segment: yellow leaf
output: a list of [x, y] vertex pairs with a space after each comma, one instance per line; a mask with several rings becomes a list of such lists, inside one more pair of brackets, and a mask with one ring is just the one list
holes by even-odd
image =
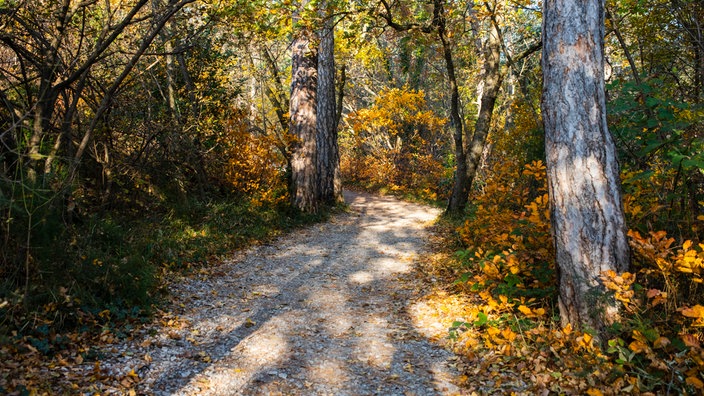
[[644, 343], [640, 341], [636, 340], [637, 341], [633, 341], [629, 346], [629, 349], [636, 353], [640, 353], [646, 351], [649, 347]]
[[509, 328], [507, 328], [502, 331], [502, 336], [507, 340], [511, 342], [512, 341], [516, 339], [517, 336], [518, 335]]
[[526, 315], [531, 315], [532, 313], [531, 309], [524, 305], [520, 305], [518, 308], [519, 311]]
[[572, 327], [570, 323], [568, 323], [562, 330], [562, 332], [566, 335], [567, 335], [571, 334], [572, 330]]
[[591, 388], [585, 393], [590, 396], [603, 396], [603, 393], [599, 390], [595, 388]]
[[698, 304], [691, 308], [685, 308], [681, 310], [682, 315], [689, 317], [696, 318], [704, 318], [704, 307]]
[[587, 333], [584, 333], [582, 338], [585, 345], [586, 346], [590, 344], [594, 337]]

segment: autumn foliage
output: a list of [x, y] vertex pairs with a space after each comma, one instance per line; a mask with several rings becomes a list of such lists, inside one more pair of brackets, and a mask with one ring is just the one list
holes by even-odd
[[429, 107], [422, 91], [395, 88], [381, 91], [372, 106], [358, 110], [347, 117], [348, 129], [342, 133], [340, 145], [341, 149], [341, 169], [346, 182], [374, 190], [386, 189], [391, 192], [414, 195], [429, 200], [437, 200], [447, 197], [449, 187], [443, 181], [448, 175], [443, 163], [444, 148], [447, 144], [443, 139], [446, 120], [436, 115]]
[[[688, 239], [678, 244], [666, 231], [650, 231], [644, 235], [635, 230], [628, 232], [634, 260], [632, 271], [620, 274], [613, 272], [602, 273], [601, 280], [609, 293], [601, 298], [614, 299], [623, 306], [626, 316], [610, 330], [611, 337], [603, 347], [595, 343], [594, 334], [576, 331], [559, 323], [559, 314], [556, 304], [554, 263], [544, 165], [539, 159], [520, 168], [508, 161], [495, 164], [487, 172], [480, 191], [475, 192], [472, 209], [457, 231], [464, 249], [456, 253], [459, 275], [455, 286], [470, 298], [452, 325], [451, 332], [456, 349], [480, 367], [497, 368], [489, 388], [482, 388], [467, 377], [467, 385], [479, 391], [501, 386], [505, 389], [519, 389], [526, 386], [534, 393], [547, 391], [590, 394], [606, 394], [660, 392], [670, 389], [682, 393], [694, 394], [703, 390], [700, 373], [704, 370], [704, 351], [701, 346], [704, 316], [702, 280], [704, 257], [704, 244]], [[626, 196], [626, 209], [631, 217], [633, 227], [648, 227], [647, 223], [637, 223], [633, 219], [666, 217], [667, 206], [659, 202], [642, 185]], [[531, 370], [509, 373], [508, 361], [521, 367], [525, 363]], [[696, 238], [697, 227], [694, 223], [686, 234]]]
[[214, 174], [221, 172], [222, 181], [231, 192], [265, 201], [276, 202], [282, 202], [287, 199], [286, 180], [285, 176], [286, 162], [281, 152], [277, 147], [280, 143], [275, 135], [267, 135], [253, 130], [250, 120], [252, 116], [242, 109], [232, 109], [231, 113], [225, 121], [223, 133], [219, 134], [216, 140], [218, 149], [213, 151], [210, 163]]
[[[597, 344], [592, 333], [574, 331], [571, 326], [560, 325], [555, 298], [555, 274], [545, 186], [544, 165], [537, 160], [521, 168], [508, 164], [494, 168], [474, 202], [474, 210], [457, 230], [465, 249], [456, 253], [460, 274], [455, 286], [470, 297], [451, 327], [455, 348], [478, 366], [495, 370], [490, 388], [482, 388], [468, 377], [467, 385], [479, 391], [501, 386], [505, 389], [532, 389], [531, 392], [565, 391], [569, 393], [604, 394], [659, 392], [669, 388], [692, 394], [702, 390], [699, 373], [704, 369], [704, 351], [701, 347], [701, 329], [704, 325], [704, 307], [693, 302], [702, 300], [701, 278], [704, 246], [688, 240], [679, 246], [663, 231], [650, 233], [645, 237], [633, 230], [629, 234], [636, 261], [635, 271], [621, 274], [610, 272], [602, 274], [602, 281], [612, 298], [622, 304], [627, 314], [623, 322], [615, 325], [605, 348]], [[532, 368], [521, 372], [510, 372], [509, 363]]]

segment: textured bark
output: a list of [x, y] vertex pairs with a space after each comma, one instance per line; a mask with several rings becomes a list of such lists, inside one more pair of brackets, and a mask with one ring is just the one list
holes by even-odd
[[607, 325], [618, 318], [618, 309], [603, 296], [604, 289], [599, 280], [600, 273], [609, 270], [622, 272], [628, 269], [629, 255], [619, 181], [619, 171], [614, 143], [607, 128], [605, 108], [603, 43], [604, 31], [604, 0], [572, 2], [549, 0], [544, 2], [543, 21], [543, 97], [542, 108], [546, 137], [546, 160], [551, 208], [551, 220], [559, 278], [559, 306], [563, 322], [582, 329], [593, 329], [603, 336]]
[[319, 196], [321, 202], [330, 203], [343, 202], [340, 170], [336, 113], [335, 84], [334, 38], [334, 26], [332, 17], [323, 14], [324, 21], [319, 33], [317, 94], [317, 149]]
[[498, 30], [494, 24], [492, 24], [484, 53], [484, 62], [482, 80], [484, 84], [480, 99], [480, 103], [478, 115], [475, 125], [474, 133], [467, 149], [467, 160], [466, 177], [467, 189], [470, 189], [477, 172], [485, 147], [492, 120], [493, 111], [495, 104], [501, 85], [502, 76], [500, 72], [500, 54], [501, 42]]
[[316, 95], [317, 73], [317, 51], [313, 44], [314, 33], [308, 27], [298, 24], [294, 14], [294, 26], [298, 25], [292, 45], [292, 74], [290, 104], [290, 132], [296, 138], [291, 147], [291, 170], [292, 174], [291, 187], [291, 194], [292, 204], [297, 208], [308, 213], [315, 213], [318, 209], [318, 191], [316, 167], [317, 163], [316, 130]]
[[451, 102], [450, 115], [453, 132], [456, 166], [453, 189], [448, 204], [447, 213], [461, 213], [465, 208], [468, 200], [469, 186], [467, 178], [467, 168], [466, 153], [463, 140], [464, 126], [460, 113], [459, 92], [456, 78], [451, 46], [446, 36], [443, 0], [435, 0], [435, 6], [438, 11], [436, 21], [438, 31], [438, 35], [443, 48], [443, 52], [451, 94]]
[[343, 64], [340, 69], [340, 78], [337, 95], [336, 111], [335, 118], [335, 124], [336, 128], [339, 128], [339, 123], [342, 116], [343, 108], [344, 90], [346, 82], [346, 66]]

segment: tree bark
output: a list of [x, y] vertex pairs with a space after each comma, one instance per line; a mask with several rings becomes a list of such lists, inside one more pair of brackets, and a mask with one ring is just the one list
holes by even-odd
[[290, 104], [290, 132], [295, 138], [291, 148], [291, 198], [293, 206], [307, 213], [316, 213], [318, 209], [317, 158], [316, 128], [317, 62], [317, 50], [314, 45], [314, 35], [310, 28], [300, 23], [296, 12], [293, 19], [295, 37], [292, 46], [292, 74]]
[[346, 81], [346, 66], [343, 64], [340, 69], [340, 78], [337, 95], [337, 99], [335, 117], [335, 127], [339, 129], [339, 123], [341, 119], [343, 110], [343, 106], [344, 92]]
[[467, 157], [466, 176], [467, 190], [471, 189], [472, 184], [477, 172], [484, 150], [491, 125], [494, 106], [501, 86], [502, 76], [500, 72], [500, 54], [501, 42], [499, 32], [495, 24], [492, 23], [488, 39], [484, 53], [484, 63], [482, 75], [483, 89], [480, 98], [480, 105], [474, 131], [467, 149]]
[[[336, 115], [334, 44], [334, 26], [332, 18], [323, 10], [323, 25], [319, 33], [317, 96], [317, 157], [319, 176], [319, 201], [331, 204], [343, 201], [340, 170]], [[323, 3], [322, 8], [326, 8]]]
[[607, 128], [605, 108], [603, 47], [604, 43], [604, 0], [565, 2], [558, 0], [546, 0], [543, 6], [543, 89], [542, 110], [546, 136], [545, 142], [552, 228], [559, 280], [559, 307], [563, 321], [583, 330], [592, 329], [603, 338], [608, 325], [619, 318], [618, 307], [604, 296], [604, 288], [598, 277], [606, 270], [621, 272], [628, 270], [629, 254], [619, 181], [619, 171], [614, 143]]
[[467, 177], [467, 166], [466, 153], [463, 140], [464, 128], [464, 124], [460, 112], [460, 105], [458, 85], [457, 83], [451, 46], [446, 36], [446, 32], [444, 12], [444, 8], [441, 0], [436, 0], [435, 6], [438, 11], [436, 21], [438, 29], [438, 35], [443, 48], [443, 52], [451, 94], [451, 99], [450, 116], [453, 133], [456, 168], [454, 178], [454, 183], [452, 193], [448, 203], [447, 213], [460, 213], [464, 211], [468, 200], [469, 188]]

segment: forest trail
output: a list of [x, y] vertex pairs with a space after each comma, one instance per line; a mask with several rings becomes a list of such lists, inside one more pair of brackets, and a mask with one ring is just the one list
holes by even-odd
[[132, 382], [137, 393], [164, 395], [264, 395], [268, 394], [303, 395], [434, 395], [457, 394], [461, 391], [451, 382], [457, 374], [452, 366], [453, 354], [428, 341], [427, 335], [438, 331], [438, 325], [414, 319], [410, 303], [423, 290], [413, 266], [428, 238], [428, 228], [439, 213], [437, 209], [364, 193], [346, 192], [345, 197], [351, 212], [335, 215], [330, 221], [298, 230], [266, 245], [251, 248], [211, 272], [172, 286], [172, 312], [128, 341], [108, 347], [101, 365], [113, 377]]

